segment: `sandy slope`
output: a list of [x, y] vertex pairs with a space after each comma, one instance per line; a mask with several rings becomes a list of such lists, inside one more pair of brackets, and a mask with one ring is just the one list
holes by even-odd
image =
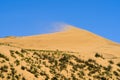
[[[34, 36], [18, 37], [13, 37], [1, 38], [0, 41], [0, 53], [2, 53], [9, 58], [11, 63], [14, 62], [14, 58], [12, 58], [10, 52], [9, 52], [10, 50], [19, 51], [21, 50], [21, 48], [25, 49], [46, 50], [57, 50], [67, 51], [78, 52], [81, 54], [74, 53], [74, 55], [75, 55], [81, 59], [81, 57], [86, 60], [89, 59], [93, 59], [97, 61], [98, 63], [103, 65], [106, 66], [108, 65], [108, 60], [111, 59], [116, 63], [120, 62], [120, 44], [115, 43], [109, 40], [103, 38], [85, 30], [79, 29], [75, 27], [71, 26], [66, 26], [64, 30], [59, 32], [48, 34], [38, 35]], [[35, 77], [31, 74], [26, 71], [20, 70], [22, 69], [18, 66], [19, 67], [15, 67], [16, 70], [22, 74], [29, 80]], [[97, 53], [102, 54], [105, 59], [95, 58], [95, 53]], [[40, 77], [39, 79], [34, 79], [37, 80], [45, 80]], [[25, 67], [25, 63], [21, 62], [20, 66], [21, 65], [24, 65]], [[113, 65], [114, 69], [116, 68], [116, 65]], [[15, 58], [20, 60], [20, 57]], [[45, 68], [41, 70], [46, 70], [46, 68]], [[63, 73], [61, 74], [65, 74], [67, 73]], [[29, 57], [30, 55], [26, 56]], [[1, 67], [3, 64], [0, 65]], [[86, 70], [85, 73], [87, 74]], [[49, 73], [48, 71], [47, 73]]]
[[16, 37], [1, 38], [0, 41], [2, 43], [8, 43], [15, 46], [23, 48], [38, 49], [57, 50], [56, 49], [68, 51], [80, 52], [84, 54], [82, 55], [85, 55], [84, 53], [86, 53], [86, 55], [90, 56], [92, 55], [92, 53], [98, 52], [104, 54], [105, 57], [109, 58], [116, 57], [120, 57], [120, 45], [118, 44], [103, 38], [92, 33], [85, 30], [79, 29], [75, 27], [71, 26], [67, 26], [65, 30], [64, 31], [48, 34], [39, 35], [33, 36], [22, 37], [18, 37], [14, 38]]

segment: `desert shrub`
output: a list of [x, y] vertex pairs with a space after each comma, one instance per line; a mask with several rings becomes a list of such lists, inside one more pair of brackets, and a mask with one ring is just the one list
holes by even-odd
[[109, 80], [105, 77], [101, 77], [100, 80]]
[[8, 50], [11, 52], [9, 53], [14, 53], [16, 51], [12, 50]]
[[45, 66], [47, 65], [46, 62], [46, 61], [41, 62], [44, 64], [42, 65], [46, 65]]
[[73, 67], [74, 63], [70, 61], [69, 61], [69, 65], [72, 65]]
[[37, 68], [31, 65], [29, 70], [28, 71], [33, 74], [36, 74], [37, 72]]
[[39, 75], [40, 74], [36, 73], [34, 75], [37, 79]]
[[9, 58], [6, 58], [8, 57], [0, 53], [0, 58], [2, 58], [6, 60], [7, 61], [9, 61]]
[[56, 74], [55, 69], [51, 68], [50, 71], [51, 74], [55, 74], [55, 72]]
[[19, 75], [15, 75], [15, 78], [18, 80], [19, 80]]
[[76, 57], [74, 57], [76, 62], [80, 63], [84, 63], [84, 60], [80, 59]]
[[96, 63], [96, 61], [92, 59], [88, 59], [88, 62], [91, 62]]
[[10, 50], [10, 55], [14, 58], [16, 58], [15, 53], [14, 55], [15, 51], [14, 50]]
[[[1, 72], [0, 74], [0, 78], [3, 78], [5, 77]], [[2, 80], [3, 80], [4, 79], [2, 79]]]
[[101, 54], [97, 53], [95, 55], [96, 58], [100, 58], [104, 59], [104, 58]]
[[82, 71], [78, 72], [81, 74], [79, 75], [85, 76], [85, 73]]
[[42, 53], [43, 59], [47, 59], [48, 57], [48, 55], [44, 54], [43, 55]]
[[25, 77], [22, 77], [22, 80], [26, 80]]
[[27, 68], [23, 66], [22, 67], [21, 65], [21, 69], [24, 70]]
[[25, 49], [21, 49], [21, 53], [26, 53], [27, 51]]
[[2, 66], [0, 68], [1, 73], [2, 72], [7, 72], [8, 70], [8, 66], [6, 65]]
[[17, 60], [13, 62], [17, 65], [16, 66], [20, 65], [20, 61], [18, 60]]
[[120, 69], [117, 69], [118, 72], [120, 72]]
[[91, 74], [91, 75], [96, 73], [97, 72], [99, 71], [97, 69], [94, 69], [88, 73]]
[[16, 75], [14, 74], [17, 73], [17, 70], [16, 72], [15, 68], [12, 67], [11, 69], [10, 67], [12, 75]]
[[78, 80], [74, 74], [71, 74], [72, 80]]
[[66, 63], [69, 61], [69, 57], [66, 55], [63, 56], [63, 57], [59, 59], [60, 62], [65, 64]]
[[84, 64], [83, 64], [76, 65], [80, 68], [78, 69], [82, 69], [86, 67], [86, 65]]
[[0, 62], [1, 63], [5, 63], [7, 61], [3, 60], [1, 61]]
[[49, 80], [49, 77], [46, 73], [46, 77], [45, 80]]
[[104, 67], [103, 66], [104, 70], [109, 71], [111, 71], [112, 67], [111, 65], [106, 66], [108, 67]]
[[98, 80], [100, 80], [101, 76], [100, 78], [100, 75], [95, 75], [92, 77]]
[[49, 63], [53, 64], [51, 63], [53, 63], [55, 59], [52, 57], [48, 57]]
[[30, 64], [33, 63], [33, 59], [29, 58], [31, 57], [26, 57], [25, 60], [25, 62]]
[[14, 52], [21, 57], [23, 57], [25, 56], [21, 53], [17, 51]]
[[96, 53], [95, 56], [97, 58], [102, 56], [98, 53]]
[[51, 80], [58, 80], [57, 77], [52, 77]]
[[90, 71], [96, 68], [97, 67], [93, 64], [89, 63], [85, 64], [88, 66], [88, 70], [90, 70]]
[[78, 64], [74, 65], [72, 67], [76, 72], [78, 68]]
[[113, 74], [116, 76], [120, 76], [118, 72], [117, 71], [113, 71]]
[[56, 59], [54, 62], [55, 66], [59, 65], [58, 64], [58, 61]]
[[116, 64], [118, 65], [116, 66], [120, 67], [120, 62]]
[[41, 71], [40, 74], [42, 76], [46, 75], [45, 71]]
[[107, 61], [111, 64], [113, 64], [115, 63], [111, 60]]
[[9, 80], [11, 78], [9, 74], [7, 77], [7, 80]]
[[15, 58], [16, 58], [15, 54], [14, 53], [10, 53], [11, 56]]

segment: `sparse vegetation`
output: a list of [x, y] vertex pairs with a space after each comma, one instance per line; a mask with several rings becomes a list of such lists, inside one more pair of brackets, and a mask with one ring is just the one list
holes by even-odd
[[113, 64], [115, 63], [111, 60], [109, 60], [110, 65], [111, 64]]
[[20, 69], [25, 70], [25, 67], [23, 66], [20, 67], [22, 68]]
[[15, 60], [14, 62], [16, 65], [16, 66], [20, 65], [20, 61], [19, 60]]
[[2, 58], [6, 60], [7, 61], [9, 61], [9, 58], [6, 56], [0, 53], [0, 58]]
[[116, 66], [120, 67], [120, 62], [116, 64], [118, 65]]
[[104, 59], [104, 58], [101, 54], [97, 53], [95, 55], [96, 58], [100, 58]]
[[[57, 50], [58, 51], [44, 50], [38, 50], [27, 49], [23, 49], [19, 50], [10, 50], [10, 54], [12, 59], [13, 57], [13, 62], [9, 60], [8, 59], [6, 55], [0, 54], [0, 58], [7, 61], [6, 63], [7, 65], [0, 66], [0, 78], [4, 80], [4, 79], [11, 80], [28, 80], [27, 77], [19, 72], [18, 72], [16, 68], [20, 68], [21, 71], [24, 71], [28, 73], [33, 75], [35, 80], [41, 78], [45, 80], [87, 80], [85, 79], [92, 80], [110, 80], [108, 79], [115, 80], [119, 80], [120, 78], [120, 66], [119, 62], [116, 66], [119, 68], [117, 70], [113, 70], [113, 65], [115, 65], [115, 63], [111, 60], [107, 61], [109, 65], [108, 66], [104, 66], [100, 64], [95, 60], [98, 59], [102, 58], [104, 60], [102, 55], [101, 55], [97, 53], [95, 54], [95, 58], [96, 59], [92, 59], [90, 58], [87, 60], [85, 60], [77, 56], [78, 55], [80, 54], [76, 53], [73, 53], [61, 51]], [[110, 76], [115, 76], [115, 78], [114, 78]], [[64, 72], [65, 74], [62, 73]], [[2, 64], [4, 64], [3, 62]]]

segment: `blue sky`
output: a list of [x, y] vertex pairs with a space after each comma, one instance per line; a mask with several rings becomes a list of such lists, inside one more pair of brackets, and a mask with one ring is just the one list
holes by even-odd
[[94, 33], [109, 39], [114, 41], [120, 43], [120, 0], [0, 0], [0, 37], [9, 36], [21, 36], [34, 35], [39, 34], [48, 33], [52, 31], [54, 27], [53, 24], [56, 23], [65, 23], [85, 29], [90, 31]]

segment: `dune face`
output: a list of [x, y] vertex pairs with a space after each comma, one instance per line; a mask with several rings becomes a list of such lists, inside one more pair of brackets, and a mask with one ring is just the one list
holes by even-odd
[[88, 53], [97, 52], [109, 54], [111, 54], [115, 56], [120, 56], [120, 45], [108, 40], [94, 34], [90, 32], [80, 29], [77, 28], [72, 26], [67, 26], [64, 31], [59, 32], [55, 33], [39, 35], [35, 36], [22, 37], [16, 38], [10, 38], [0, 39], [0, 42], [3, 43], [8, 43], [14, 46], [15, 46], [27, 49], [35, 49], [54, 50], [58, 49], [59, 50], [69, 51], [80, 52]]
[[[47, 34], [33, 36], [19, 37], [13, 37], [1, 38], [0, 41], [0, 52], [2, 53], [10, 59], [11, 60], [2, 64], [10, 65], [14, 65], [15, 67], [14, 68], [19, 72], [21, 73], [17, 74], [16, 72], [16, 75], [22, 74], [20, 77], [20, 79], [14, 79], [17, 80], [25, 80], [22, 78], [26, 78], [24, 79], [29, 80], [29, 78], [32, 80], [56, 80], [63, 79], [61, 76], [59, 79], [53, 78], [54, 76], [53, 74], [63, 74], [65, 80], [83, 80], [89, 79], [94, 80], [107, 80], [105, 79], [114, 80], [112, 79], [119, 80], [120, 78], [120, 67], [116, 65], [116, 64], [120, 62], [120, 44], [118, 44], [116, 43], [101, 37], [85, 30], [80, 29], [72, 26], [66, 26], [64, 30], [59, 32]], [[64, 71], [56, 71], [56, 73], [51, 74], [49, 71], [51, 68], [49, 70], [46, 66], [49, 66], [53, 64], [48, 63], [50, 59], [46, 59], [44, 60], [40, 56], [46, 55], [40, 53], [45, 53], [48, 58], [53, 57], [53, 56], [50, 55], [54, 55], [54, 58], [55, 60], [59, 61], [66, 55], [63, 53], [66, 53], [69, 58], [68, 62], [71, 61], [73, 61], [73, 63], [75, 66], [74, 62], [80, 64], [79, 62], [73, 60], [79, 59], [78, 60], [80, 61], [79, 58], [87, 61], [81, 61], [82, 65], [84, 62], [85, 66], [87, 66], [89, 67], [88, 63], [91, 58], [97, 61], [97, 64], [96, 62], [92, 61], [94, 64], [96, 63], [97, 67], [101, 65], [103, 66], [107, 66], [110, 65], [108, 60], [112, 60], [114, 63], [113, 65], [112, 63], [113, 70], [109, 71], [112, 72], [109, 74], [113, 77], [106, 76], [106, 74], [102, 72], [100, 73], [103, 74], [103, 75], [96, 77], [93, 76], [92, 73], [89, 73], [90, 69], [89, 71], [83, 69], [84, 75], [85, 73], [84, 77], [77, 76], [77, 72], [72, 72], [70, 71], [69, 73], [63, 70]], [[36, 68], [36, 65], [42, 67], [43, 72], [48, 69], [45, 74], [41, 73], [45, 76], [43, 77], [41, 77], [39, 72], [41, 72], [40, 67]], [[30, 69], [34, 69], [38, 70], [38, 73], [34, 75], [30, 73], [34, 73], [35, 72], [31, 72]], [[29, 62], [25, 61], [29, 58], [32, 62], [37, 61], [35, 62], [37, 63], [33, 65], [32, 63], [28, 61]], [[68, 63], [68, 66], [66, 67], [68, 70], [72, 69], [73, 65], [71, 67]], [[76, 79], [70, 78], [72, 74], [76, 75]], [[19, 66], [12, 64], [15, 63], [15, 60], [20, 66]], [[46, 60], [46, 62], [40, 63], [39, 62], [43, 60], [43, 61], [45, 61]], [[45, 66], [43, 68], [43, 64], [50, 64]], [[100, 72], [103, 68], [104, 70], [104, 67], [100, 67]], [[59, 68], [60, 65], [56, 65], [59, 67], [55, 67], [55, 69]], [[9, 75], [4, 73], [4, 74], [2, 75], [7, 76]], [[59, 56], [54, 53], [60, 53]], [[22, 69], [21, 71], [20, 65], [24, 70], [24, 72]], [[95, 72], [96, 76], [100, 74]], [[98, 56], [95, 56], [97, 52], [98, 54], [99, 52]], [[30, 68], [32, 64], [33, 66], [34, 67]], [[79, 72], [79, 70], [77, 69], [75, 70]], [[11, 76], [9, 80], [11, 80], [12, 77]], [[4, 65], [0, 64], [1, 67]], [[39, 55], [40, 58], [38, 58], [38, 54]], [[50, 77], [45, 77], [47, 75]], [[83, 76], [83, 73], [81, 73], [82, 76]], [[1, 62], [3, 61], [1, 58]], [[87, 75], [87, 74], [91, 74], [91, 75]], [[7, 60], [6, 58], [3, 59]], [[21, 61], [21, 64], [19, 62]], [[10, 72], [10, 70], [7, 71]], [[106, 77], [106, 79], [103, 78]], [[39, 51], [42, 50], [44, 51]], [[25, 54], [20, 54], [23, 53]], [[37, 55], [36, 57], [34, 56]], [[96, 58], [99, 57], [101, 58]], [[38, 61], [37, 60], [41, 59]], [[9, 67], [12, 68], [14, 67]], [[118, 72], [113, 72], [116, 71]], [[115, 76], [118, 75], [117, 77]]]

